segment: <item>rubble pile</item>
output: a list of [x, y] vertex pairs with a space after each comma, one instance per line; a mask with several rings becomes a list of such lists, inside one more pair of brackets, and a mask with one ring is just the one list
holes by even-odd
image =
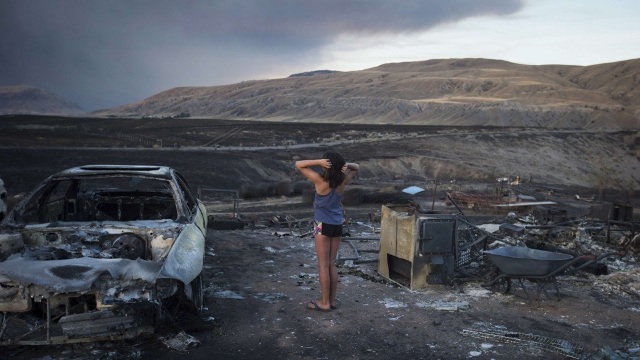
[[[602, 292], [622, 296], [632, 296], [640, 298], [640, 265], [638, 260], [640, 256], [640, 234], [634, 234], [631, 228], [615, 226], [608, 226], [605, 222], [594, 220], [586, 220], [540, 226], [536, 224], [534, 218], [530, 216], [519, 218], [511, 214], [505, 218], [511, 224], [522, 227], [524, 231], [518, 236], [510, 236], [506, 234], [500, 234], [500, 229], [494, 226], [494, 235], [504, 235], [503, 240], [494, 242], [493, 247], [504, 242], [521, 243], [532, 248], [567, 253], [575, 256], [584, 255], [604, 256], [600, 260], [579, 275], [586, 278]], [[613, 254], [617, 255], [604, 257], [607, 254]], [[492, 228], [485, 225], [485, 229]]]

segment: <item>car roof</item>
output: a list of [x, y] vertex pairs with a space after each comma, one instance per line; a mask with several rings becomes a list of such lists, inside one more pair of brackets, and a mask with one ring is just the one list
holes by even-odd
[[54, 177], [68, 177], [79, 176], [102, 175], [138, 175], [159, 177], [169, 179], [171, 178], [172, 168], [166, 166], [148, 165], [126, 165], [104, 164], [95, 164], [93, 165], [85, 165], [64, 170], [54, 175]]

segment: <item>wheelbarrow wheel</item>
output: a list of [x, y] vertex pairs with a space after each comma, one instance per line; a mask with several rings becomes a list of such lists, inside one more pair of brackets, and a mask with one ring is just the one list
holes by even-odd
[[511, 278], [507, 276], [499, 276], [499, 277], [495, 279], [492, 283], [491, 288], [492, 286], [492, 291], [500, 293], [505, 293], [505, 294], [509, 292], [511, 288]]

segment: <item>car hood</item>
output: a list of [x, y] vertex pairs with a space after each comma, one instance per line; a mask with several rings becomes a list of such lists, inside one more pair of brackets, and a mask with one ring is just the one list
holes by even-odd
[[[158, 278], [173, 278], [189, 284], [201, 271], [204, 253], [204, 236], [195, 224], [182, 224], [170, 221], [139, 221], [131, 223], [117, 223], [65, 224], [31, 226], [9, 233], [0, 233], [0, 249], [14, 248], [13, 254], [9, 255], [0, 264], [0, 282], [14, 282], [23, 286], [36, 285], [51, 293], [83, 292], [89, 290], [98, 278], [105, 275], [116, 281], [142, 281], [154, 284]], [[146, 256], [131, 255], [131, 251], [125, 254], [118, 252], [135, 247], [145, 248]], [[114, 243], [110, 248], [105, 247], [105, 243]], [[132, 238], [134, 242], [127, 243]], [[115, 243], [121, 243], [119, 248]]]
[[138, 259], [134, 260], [126, 259], [105, 259], [83, 258], [43, 261], [30, 258], [25, 258], [16, 254], [0, 264], [0, 282], [12, 281], [24, 284], [30, 284], [39, 286], [54, 294], [58, 293], [81, 292], [88, 291], [100, 275], [109, 274], [111, 278], [123, 281], [136, 280], [142, 280], [151, 283], [155, 282], [161, 271], [162, 263]]

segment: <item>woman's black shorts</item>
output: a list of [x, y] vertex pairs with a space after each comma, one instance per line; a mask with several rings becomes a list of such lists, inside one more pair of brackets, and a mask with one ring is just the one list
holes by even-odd
[[321, 234], [330, 237], [337, 237], [342, 236], [342, 232], [343, 228], [342, 224], [338, 225], [330, 224], [319, 222], [314, 222], [314, 235]]

